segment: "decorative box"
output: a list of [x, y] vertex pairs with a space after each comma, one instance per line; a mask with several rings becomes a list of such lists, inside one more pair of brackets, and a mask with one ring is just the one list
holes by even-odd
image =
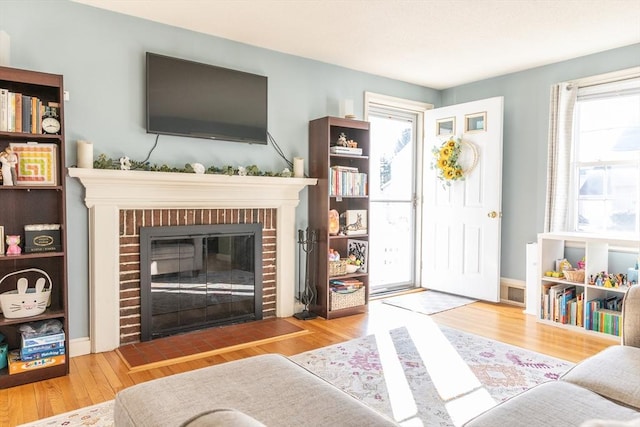
[[62, 251], [60, 224], [32, 224], [30, 225], [25, 225], [25, 253], [46, 252]]
[[367, 234], [367, 210], [347, 210], [341, 215], [342, 227], [346, 235], [362, 235]]
[[24, 185], [33, 186], [38, 185], [49, 186], [53, 186], [57, 185], [57, 144], [28, 142], [26, 143], [10, 143], [11, 147], [18, 158], [18, 163], [16, 168], [17, 176], [17, 180], [16, 185]]

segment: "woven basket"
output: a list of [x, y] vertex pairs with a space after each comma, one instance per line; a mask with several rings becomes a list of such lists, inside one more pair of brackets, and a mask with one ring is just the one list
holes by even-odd
[[564, 270], [563, 272], [566, 280], [573, 282], [581, 283], [584, 282], [585, 276], [585, 270], [577, 270], [573, 269], [575, 270]]
[[342, 259], [338, 261], [329, 261], [329, 277], [344, 275], [347, 273], [346, 267], [348, 262], [344, 259]]
[[365, 304], [365, 288], [363, 287], [350, 293], [339, 293], [334, 291], [330, 292], [330, 310], [335, 310], [353, 307], [360, 306]]

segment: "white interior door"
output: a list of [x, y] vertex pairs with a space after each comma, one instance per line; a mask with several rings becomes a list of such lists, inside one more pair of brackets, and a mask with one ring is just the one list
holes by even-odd
[[461, 158], [465, 158], [463, 164], [470, 168], [475, 157], [476, 166], [465, 174], [465, 179], [453, 181], [449, 187], [443, 187], [434, 170], [425, 171], [423, 184], [422, 287], [494, 302], [499, 301], [500, 286], [502, 138], [503, 132], [503, 97], [497, 97], [427, 111], [425, 117], [425, 132], [424, 165], [430, 165], [433, 158], [431, 147], [438, 147], [452, 136], [463, 140]]

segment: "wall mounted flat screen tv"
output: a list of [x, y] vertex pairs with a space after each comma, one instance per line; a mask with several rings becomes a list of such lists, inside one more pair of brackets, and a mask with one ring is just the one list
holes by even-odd
[[146, 52], [146, 125], [148, 133], [263, 144], [267, 144], [267, 77], [225, 68]]

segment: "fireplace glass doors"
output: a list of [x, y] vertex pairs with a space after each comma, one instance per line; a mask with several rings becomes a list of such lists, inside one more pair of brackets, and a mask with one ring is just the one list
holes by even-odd
[[262, 224], [239, 224], [235, 225], [212, 225], [157, 227], [140, 227], [141, 305], [141, 340], [146, 341], [156, 338], [208, 327], [262, 319]]

